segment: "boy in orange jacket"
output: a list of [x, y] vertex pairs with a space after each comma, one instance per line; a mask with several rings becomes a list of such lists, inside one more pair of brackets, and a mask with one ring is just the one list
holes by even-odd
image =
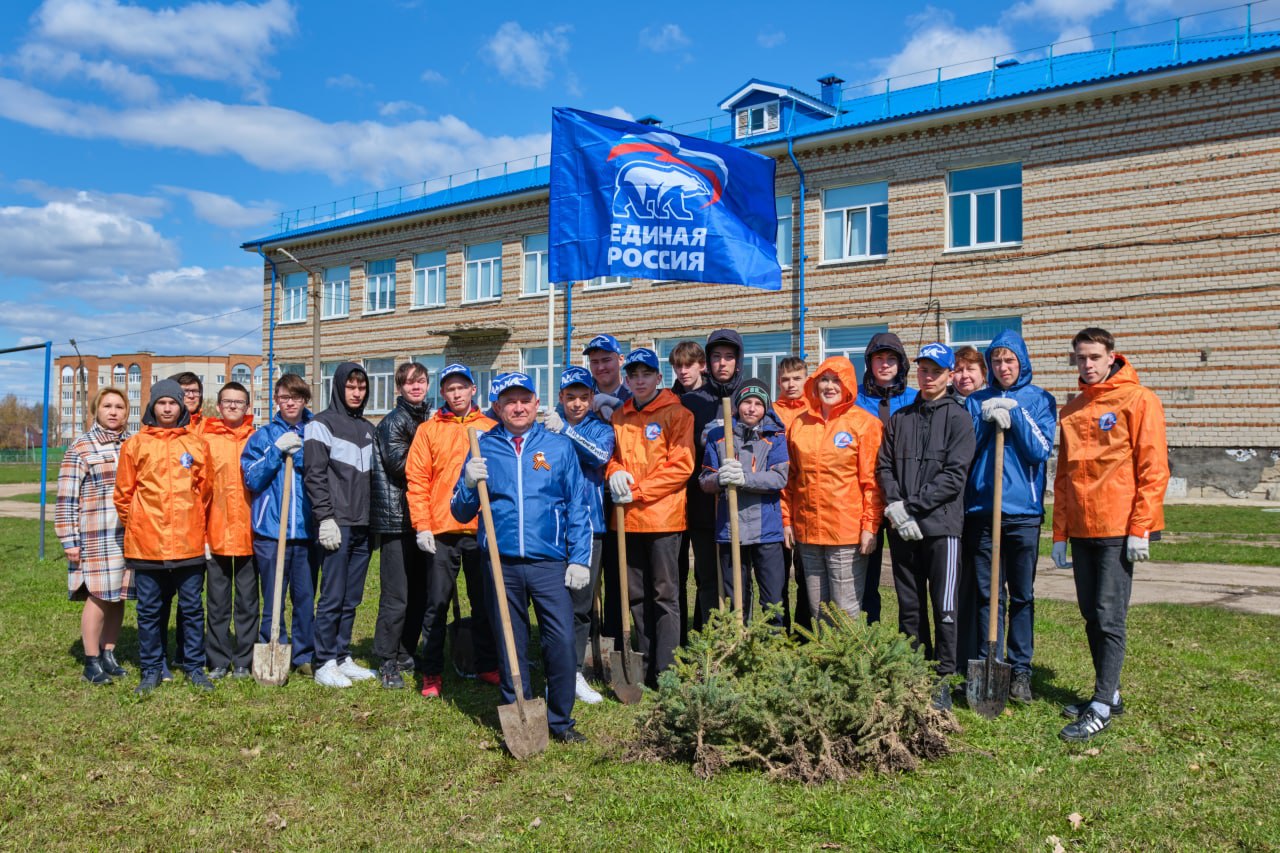
[[142, 678], [135, 692], [145, 695], [161, 684], [163, 652], [161, 640], [162, 615], [167, 613], [176, 594], [183, 627], [180, 638], [187, 678], [195, 686], [210, 691], [214, 686], [205, 673], [203, 590], [205, 563], [206, 522], [212, 497], [208, 445], [187, 429], [191, 417], [183, 405], [182, 387], [170, 379], [152, 385], [150, 401], [142, 418], [143, 428], [122, 446], [113, 500], [125, 533], [123, 550], [127, 568], [133, 571], [138, 600], [137, 609], [138, 635]]
[[606, 470], [613, 503], [624, 505], [631, 617], [647, 667], [646, 682], [656, 687], [657, 676], [672, 663], [680, 633], [679, 582], [679, 547], [686, 524], [686, 488], [694, 468], [693, 415], [670, 390], [662, 389], [659, 361], [653, 349], [638, 348], [625, 357], [624, 370], [633, 396], [613, 413], [612, 421], [617, 438], [613, 458]]

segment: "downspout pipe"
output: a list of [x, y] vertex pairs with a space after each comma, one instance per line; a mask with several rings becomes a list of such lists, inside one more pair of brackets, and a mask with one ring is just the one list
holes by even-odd
[[271, 286], [269, 331], [267, 377], [268, 388], [274, 380], [274, 334], [276, 323], [276, 312], [275, 308], [276, 288], [278, 276], [276, 263], [264, 253], [261, 244], [256, 246], [258, 253], [271, 268]]
[[805, 299], [805, 264], [807, 257], [805, 253], [805, 219], [806, 177], [794, 153], [794, 141], [789, 126], [787, 143], [789, 156], [799, 178], [799, 251], [798, 256], [799, 326], [800, 351], [799, 356], [802, 360], [807, 360], [805, 329], [805, 317], [807, 310]]

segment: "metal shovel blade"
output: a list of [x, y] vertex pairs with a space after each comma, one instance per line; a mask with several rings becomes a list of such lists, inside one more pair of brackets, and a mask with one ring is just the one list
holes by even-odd
[[284, 685], [288, 678], [291, 655], [291, 645], [272, 641], [271, 643], [258, 643], [254, 645], [251, 671], [254, 678], [259, 684], [274, 686]]
[[966, 699], [972, 711], [987, 719], [993, 719], [1001, 714], [1005, 707], [1009, 696], [1012, 668], [1010, 664], [995, 661], [992, 655], [984, 659], [970, 660], [968, 664], [966, 692]]
[[612, 652], [609, 659], [610, 683], [615, 695], [622, 704], [636, 704], [641, 700], [643, 693], [643, 680], [640, 663], [640, 655], [625, 646], [622, 650]]
[[471, 617], [455, 618], [449, 623], [448, 634], [452, 659], [455, 670], [460, 676], [469, 677], [476, 675], [476, 669]]
[[531, 756], [545, 751], [548, 744], [548, 725], [546, 705], [544, 699], [538, 698], [501, 705], [497, 708], [500, 724], [508, 751], [518, 760], [523, 760]]
[[615, 651], [612, 637], [595, 636], [588, 647], [588, 655], [584, 665], [584, 669], [592, 669], [596, 681], [603, 683], [611, 682], [611, 659]]

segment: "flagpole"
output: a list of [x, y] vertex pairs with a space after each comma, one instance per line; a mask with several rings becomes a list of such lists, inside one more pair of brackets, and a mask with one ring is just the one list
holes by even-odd
[[555, 389], [557, 384], [554, 379], [554, 346], [555, 296], [556, 286], [555, 282], [549, 282], [547, 330], [547, 364], [548, 392], [547, 399], [544, 403], [548, 412], [554, 408], [553, 398]]

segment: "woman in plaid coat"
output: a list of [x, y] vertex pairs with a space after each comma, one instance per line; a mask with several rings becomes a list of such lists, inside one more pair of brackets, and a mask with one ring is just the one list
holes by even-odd
[[110, 684], [113, 676], [120, 677], [127, 673], [115, 659], [114, 651], [124, 615], [124, 601], [135, 597], [123, 557], [123, 532], [113, 500], [119, 451], [127, 433], [128, 404], [124, 391], [110, 387], [97, 391], [91, 406], [95, 419], [94, 426], [69, 445], [59, 472], [54, 528], [68, 559], [68, 598], [85, 602], [80, 628], [86, 657], [84, 678], [94, 684]]

